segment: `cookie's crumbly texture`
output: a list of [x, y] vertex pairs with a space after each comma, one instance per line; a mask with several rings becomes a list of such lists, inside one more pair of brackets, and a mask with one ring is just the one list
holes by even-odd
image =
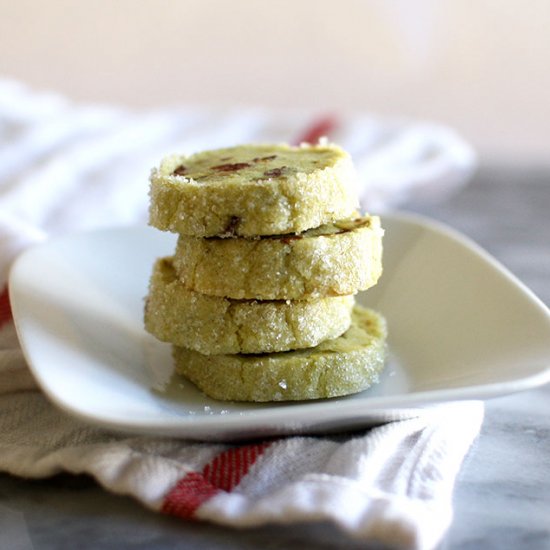
[[162, 258], [156, 262], [150, 282], [149, 292], [146, 302], [144, 319], [146, 330], [161, 340], [192, 349], [206, 355], [217, 354], [262, 353], [304, 348], [314, 346], [323, 340], [338, 337], [350, 327], [354, 296], [333, 297], [310, 301], [273, 301], [235, 300], [207, 295], [187, 290], [176, 277], [171, 258]]
[[353, 217], [358, 207], [355, 185], [356, 173], [349, 155], [336, 145], [320, 145], [293, 146], [283, 145], [246, 145], [203, 152], [190, 156], [170, 156], [162, 161], [159, 168], [153, 170], [150, 179], [150, 224], [159, 229], [196, 237], [219, 236], [251, 236], [296, 233], [336, 220]]
[[173, 351], [177, 372], [185, 376], [212, 398], [223, 400], [263, 402], [318, 399], [345, 395], [362, 391], [378, 381], [379, 374], [383, 368], [385, 355], [386, 325], [384, 319], [374, 311], [356, 306], [353, 312], [352, 326], [341, 337], [326, 341], [311, 349], [259, 355], [233, 355], [205, 356], [191, 350], [175, 346]]
[[207, 294], [242, 299], [314, 299], [319, 297], [354, 294], [375, 285], [382, 272], [382, 231], [379, 218], [374, 216], [341, 221], [319, 227], [297, 235], [284, 235], [256, 239], [234, 238], [212, 238], [204, 239], [186, 236], [180, 236], [174, 257], [174, 267], [183, 284], [189, 289]]

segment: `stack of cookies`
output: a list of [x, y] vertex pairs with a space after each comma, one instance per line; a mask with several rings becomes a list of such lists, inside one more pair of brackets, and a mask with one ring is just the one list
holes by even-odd
[[386, 325], [379, 313], [355, 305], [355, 294], [376, 284], [382, 269], [382, 234], [379, 218], [357, 214], [356, 175], [350, 156], [336, 145], [322, 144], [293, 147], [282, 145], [249, 145], [203, 152], [188, 157], [170, 156], [151, 175], [150, 225], [179, 235], [174, 255], [157, 260], [152, 273], [145, 309], [145, 328], [158, 339], [173, 344], [175, 368], [212, 398], [241, 401], [277, 401], [325, 398], [358, 392], [375, 383], [384, 364]]

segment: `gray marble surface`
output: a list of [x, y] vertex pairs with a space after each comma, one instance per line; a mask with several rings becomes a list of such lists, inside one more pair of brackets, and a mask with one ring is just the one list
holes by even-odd
[[[238, 531], [197, 523], [187, 523], [147, 511], [131, 499], [109, 495], [88, 478], [62, 475], [47, 480], [29, 481], [0, 474], [0, 549], [26, 550], [151, 548], [158, 549], [178, 548], [227, 549], [358, 548], [362, 546], [346, 539], [329, 525], [275, 527]], [[468, 456], [459, 476], [454, 498], [455, 519], [440, 549], [550, 550], [550, 385], [535, 390], [486, 402], [486, 416], [481, 434]], [[409, 208], [445, 222], [471, 237], [498, 259], [534, 291], [546, 304], [550, 304], [550, 169], [519, 170], [503, 167], [481, 169], [470, 186], [446, 202], [428, 206], [411, 204]]]

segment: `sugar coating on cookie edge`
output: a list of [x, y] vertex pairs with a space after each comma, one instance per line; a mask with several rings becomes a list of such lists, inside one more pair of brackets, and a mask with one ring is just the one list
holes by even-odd
[[304, 145], [296, 147], [285, 145], [246, 145], [203, 152], [188, 156], [175, 155], [165, 158], [151, 174], [150, 199], [150, 224], [160, 229], [197, 237], [214, 236], [253, 236], [300, 232], [339, 219], [352, 217], [358, 206], [356, 191], [357, 176], [349, 154], [334, 144], [320, 145]]
[[174, 256], [174, 266], [182, 284], [188, 288], [202, 293], [239, 299], [313, 299], [326, 296], [353, 294], [376, 284], [382, 272], [382, 241], [383, 231], [377, 216], [338, 221], [298, 234], [265, 237], [252, 239], [240, 238], [199, 238], [180, 235]]
[[174, 346], [173, 353], [177, 372], [184, 375], [210, 397], [221, 400], [264, 402], [306, 400], [335, 397], [360, 392], [377, 383], [385, 362], [387, 329], [384, 318], [372, 310], [355, 305], [350, 328], [339, 338], [324, 341], [314, 348], [279, 353], [252, 355], [231, 355], [205, 356], [188, 349]]
[[339, 296], [310, 301], [277, 300], [273, 301], [237, 300], [207, 295], [187, 290], [176, 277], [170, 257], [159, 259], [154, 265], [144, 314], [146, 330], [161, 340], [190, 348], [207, 355], [237, 353], [264, 353], [311, 347], [326, 339], [335, 338], [347, 330], [351, 322], [351, 313], [354, 302], [353, 296]]

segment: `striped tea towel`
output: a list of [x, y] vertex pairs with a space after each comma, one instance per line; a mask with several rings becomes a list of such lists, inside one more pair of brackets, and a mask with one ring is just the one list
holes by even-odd
[[35, 479], [63, 471], [90, 474], [108, 491], [131, 495], [153, 511], [240, 528], [267, 524], [330, 521], [351, 537], [396, 548], [432, 548], [441, 540], [452, 519], [452, 490], [463, 459], [480, 429], [484, 407], [477, 402], [449, 404], [426, 411], [422, 416], [339, 437], [288, 437], [242, 444], [199, 443], [168, 438], [117, 435], [82, 423], [52, 406], [36, 385], [24, 361], [14, 329], [6, 287], [9, 266], [20, 251], [53, 235], [78, 229], [146, 222], [148, 173], [163, 155], [247, 142], [314, 141], [323, 134], [350, 151], [361, 176], [360, 198], [365, 209], [375, 212], [401, 204], [413, 196], [418, 200], [439, 199], [466, 182], [476, 162], [470, 147], [448, 128], [430, 124], [387, 120], [368, 115], [321, 117], [313, 113], [277, 113], [260, 109], [215, 110], [189, 107], [138, 113], [115, 107], [76, 105], [54, 94], [35, 92], [16, 82], [0, 79], [0, 286], [4, 289], [0, 294], [0, 471]]

